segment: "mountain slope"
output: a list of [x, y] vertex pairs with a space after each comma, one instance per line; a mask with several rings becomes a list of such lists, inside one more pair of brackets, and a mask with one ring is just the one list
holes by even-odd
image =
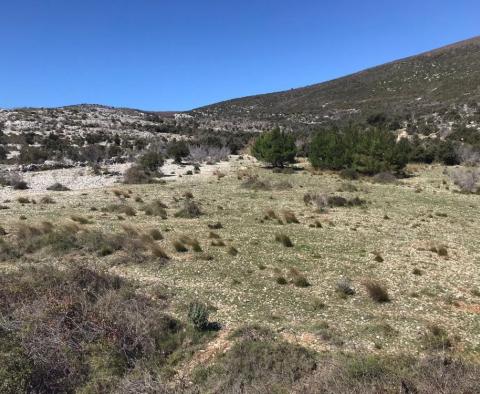
[[400, 115], [416, 114], [421, 115], [440, 110], [454, 104], [466, 104], [480, 101], [480, 36], [415, 56], [382, 65], [348, 76], [327, 82], [292, 90], [232, 100], [197, 109], [194, 113], [220, 117], [249, 117], [253, 119], [265, 119], [273, 115], [286, 117], [296, 114], [310, 115], [315, 118], [341, 118], [347, 115], [364, 116], [374, 113], [383, 112]]

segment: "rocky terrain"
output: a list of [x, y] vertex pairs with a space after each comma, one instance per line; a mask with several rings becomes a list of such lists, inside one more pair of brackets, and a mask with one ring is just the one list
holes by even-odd
[[295, 129], [300, 127], [307, 128], [312, 125], [322, 125], [340, 121], [366, 119], [373, 114], [384, 113], [392, 119], [403, 122], [432, 121], [440, 127], [451, 121], [461, 119], [466, 122], [474, 122], [478, 127], [480, 116], [479, 112], [480, 90], [480, 38], [477, 37], [415, 56], [382, 65], [348, 76], [331, 81], [288, 91], [236, 99], [197, 109], [191, 113], [202, 122], [208, 122], [218, 119], [229, 120], [232, 127], [236, 125], [251, 126], [272, 122], [283, 123]]

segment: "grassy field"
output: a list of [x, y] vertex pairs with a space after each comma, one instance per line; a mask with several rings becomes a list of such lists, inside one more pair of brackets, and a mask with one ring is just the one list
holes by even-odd
[[[280, 174], [255, 166], [243, 167], [238, 161], [230, 173], [220, 177], [187, 177], [163, 184], [116, 187], [104, 190], [50, 193], [56, 204], [41, 204], [39, 195], [35, 203], [21, 204], [15, 200], [3, 204], [10, 208], [0, 211], [2, 227], [10, 234], [18, 223], [69, 222], [76, 215], [89, 221], [79, 226], [99, 229], [106, 233], [122, 232], [126, 224], [133, 226], [140, 232], [158, 228], [165, 238], [156, 242], [172, 258], [164, 264], [155, 261], [137, 262], [117, 252], [101, 258], [96, 253], [70, 252], [71, 259], [55, 255], [44, 249], [22, 257], [20, 261], [4, 261], [2, 269], [13, 269], [19, 264], [38, 262], [60, 265], [71, 260], [80, 259], [125, 277], [136, 279], [146, 286], [162, 284], [172, 295], [169, 311], [173, 316], [184, 318], [190, 301], [199, 300], [211, 306], [213, 319], [229, 331], [249, 323], [266, 325], [289, 340], [318, 351], [332, 350], [377, 352], [381, 354], [416, 353], [425, 350], [432, 327], [442, 328], [457, 351], [474, 358], [480, 355], [480, 255], [478, 244], [480, 217], [478, 196], [457, 193], [440, 167], [413, 167], [413, 176], [394, 184], [377, 184], [368, 180], [344, 181], [335, 174], [314, 174], [304, 169], [291, 174]], [[340, 195], [349, 198], [357, 196], [366, 201], [364, 206], [327, 208], [323, 213], [304, 203], [303, 196], [308, 192]], [[175, 217], [189, 191], [203, 212], [198, 218]], [[368, 296], [365, 284], [373, 279], [387, 289], [390, 302], [378, 303]], [[184, 236], [197, 239], [203, 252], [177, 252], [172, 243]], [[167, 219], [146, 215], [141, 208], [155, 199], [167, 205]], [[134, 217], [101, 210], [111, 204], [128, 205], [136, 212]], [[356, 294], [345, 295], [338, 291], [337, 284], [342, 278], [348, 278]], [[259, 190], [243, 187], [244, 177], [258, 175]], [[292, 211], [300, 223], [284, 224], [283, 210]], [[285, 247], [274, 239], [280, 233], [288, 235], [294, 247]], [[226, 246], [213, 246], [210, 232], [218, 235]], [[267, 210], [273, 210], [280, 219], [264, 220]], [[305, 288], [293, 283], [298, 276], [306, 278]], [[215, 222], [223, 226], [219, 229], [209, 229]], [[286, 284], [277, 283], [279, 276], [286, 279]]]

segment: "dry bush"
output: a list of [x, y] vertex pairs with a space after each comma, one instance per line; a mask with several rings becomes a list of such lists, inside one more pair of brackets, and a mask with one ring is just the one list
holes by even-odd
[[436, 243], [432, 243], [430, 247], [430, 251], [437, 254], [442, 257], [447, 257], [448, 255], [448, 250], [446, 245]]
[[169, 260], [170, 258], [166, 252], [159, 246], [155, 244], [152, 244], [148, 246], [153, 256], [159, 258], [163, 260]]
[[31, 203], [30, 199], [26, 197], [18, 197], [17, 200], [18, 203], [23, 204], [27, 204]]
[[293, 186], [290, 182], [286, 181], [280, 181], [274, 185], [274, 189], [279, 190], [288, 190], [293, 188]]
[[159, 200], [155, 200], [150, 203], [143, 206], [142, 209], [146, 215], [151, 216], [158, 216], [165, 220], [166, 218], [167, 220], [167, 212], [166, 210], [167, 206]]
[[230, 246], [227, 251], [229, 255], [234, 256], [238, 255], [239, 252], [238, 251], [235, 247], [231, 246]]
[[321, 212], [325, 211], [329, 207], [352, 207], [365, 205], [366, 201], [357, 197], [355, 197], [348, 199], [344, 197], [335, 195], [331, 195], [316, 193], [306, 193], [303, 198], [305, 205], [311, 205], [316, 207], [317, 211]]
[[179, 240], [173, 240], [172, 243], [173, 246], [177, 252], [182, 253], [188, 252], [188, 249], [184, 243]]
[[220, 239], [221, 237], [220, 235], [212, 231], [210, 231], [208, 235], [208, 238], [213, 239]]
[[264, 220], [268, 220], [272, 219], [274, 220], [278, 220], [279, 218], [276, 213], [273, 209], [267, 209], [265, 213]]
[[296, 268], [290, 268], [289, 273], [290, 279], [291, 277], [291, 282], [297, 287], [307, 287], [311, 286], [311, 285], [303, 274]]
[[0, 185], [3, 186], [10, 186], [17, 190], [23, 190], [28, 189], [28, 185], [26, 183], [23, 179], [22, 175], [18, 172], [14, 171], [10, 172], [11, 171], [1, 171], [0, 174]]
[[199, 145], [189, 146], [189, 160], [196, 163], [208, 162], [212, 163], [216, 163], [220, 161], [227, 161], [231, 153], [229, 147], [218, 147]]
[[266, 190], [271, 190], [271, 186], [269, 182], [260, 180], [258, 176], [256, 175], [247, 175], [245, 180], [242, 182], [241, 186], [244, 188], [257, 191], [259, 190], [268, 191]]
[[[124, 279], [81, 266], [61, 271], [50, 267], [32, 268], [22, 268], [15, 272], [5, 274], [0, 277], [0, 312], [7, 320], [2, 320], [0, 346], [0, 387], [2, 392], [74, 393], [87, 388], [93, 392], [112, 392], [120, 380], [127, 377], [135, 369], [150, 370], [149, 363], [158, 367], [163, 364], [171, 354], [181, 347], [185, 337], [181, 324], [164, 313], [165, 301], [155, 301], [150, 298], [139, 295], [137, 285]], [[99, 373], [103, 380], [98, 380]]]
[[378, 303], [383, 303], [390, 302], [390, 298], [387, 290], [385, 286], [376, 281], [370, 280], [368, 280], [364, 282], [365, 289], [366, 287], [367, 292], [371, 299]]
[[130, 194], [128, 192], [118, 189], [113, 189], [112, 192], [116, 197], [121, 198], [126, 198], [124, 199], [130, 198]]
[[275, 235], [275, 240], [283, 245], [283, 246], [288, 247], [293, 247], [293, 243], [290, 238], [286, 235], [282, 233], [279, 233]]
[[219, 222], [215, 222], [217, 223], [212, 223], [207, 225], [209, 229], [222, 229], [223, 227], [223, 225]]
[[190, 246], [194, 252], [202, 252], [202, 249], [197, 239], [192, 238], [188, 236], [183, 236], [179, 238], [179, 241], [186, 245]]
[[435, 324], [427, 326], [427, 330], [423, 336], [422, 341], [424, 348], [429, 350], [440, 351], [444, 351], [452, 348], [453, 344], [452, 340], [445, 329]]
[[289, 224], [298, 224], [299, 222], [293, 211], [285, 209], [286, 210], [282, 210], [282, 214], [286, 223]]
[[152, 239], [156, 241], [161, 240], [164, 238], [160, 230], [156, 229], [151, 229], [150, 231], [149, 229], [148, 235], [152, 237]]
[[477, 147], [477, 149], [471, 146], [467, 145], [460, 145], [457, 149], [457, 155], [462, 165], [471, 166], [476, 166], [480, 165], [480, 152]]
[[225, 246], [225, 242], [223, 240], [219, 239], [215, 239], [211, 241], [211, 245], [217, 247], [221, 247]]
[[55, 203], [54, 199], [49, 196], [45, 196], [40, 199], [40, 203], [45, 204], [55, 204]]
[[454, 184], [459, 187], [462, 192], [469, 193], [475, 193], [480, 191], [480, 168], [455, 168], [450, 170], [449, 175]]
[[71, 190], [67, 187], [57, 182], [46, 188], [46, 190], [51, 191], [67, 191]]
[[372, 181], [375, 183], [386, 184], [397, 184], [398, 182], [398, 178], [397, 180], [396, 176], [391, 173], [386, 172], [382, 172], [377, 174], [372, 177]]
[[136, 165], [134, 165], [125, 171], [124, 176], [123, 182], [126, 184], [148, 184], [153, 182], [153, 178], [150, 173], [143, 168]]
[[128, 216], [135, 216], [136, 212], [134, 208], [127, 204], [123, 203], [119, 204], [111, 204], [106, 207], [102, 208], [102, 211], [105, 212], [115, 213], [124, 214]]
[[86, 224], [91, 224], [91, 221], [89, 219], [79, 215], [73, 215], [69, 218], [72, 220], [77, 223], [85, 225]]
[[347, 296], [351, 296], [355, 295], [356, 292], [354, 288], [352, 287], [351, 282], [348, 278], [342, 278], [336, 282], [336, 290], [339, 295], [343, 298], [346, 298]]
[[182, 209], [175, 213], [175, 217], [184, 218], [197, 218], [202, 215], [202, 211], [198, 203], [197, 203], [192, 199], [188, 198], [184, 200], [183, 207]]

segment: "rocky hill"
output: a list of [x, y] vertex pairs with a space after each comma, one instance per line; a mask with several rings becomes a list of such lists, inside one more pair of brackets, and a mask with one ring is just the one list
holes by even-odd
[[365, 119], [373, 114], [383, 113], [403, 119], [438, 114], [444, 118], [457, 115], [468, 116], [478, 112], [480, 97], [480, 37], [471, 39], [428, 52], [362, 71], [355, 74], [327, 82], [292, 90], [237, 99], [212, 105], [195, 110], [193, 114], [201, 119], [219, 119], [240, 122], [278, 121], [308, 124], [315, 124], [354, 118]]

